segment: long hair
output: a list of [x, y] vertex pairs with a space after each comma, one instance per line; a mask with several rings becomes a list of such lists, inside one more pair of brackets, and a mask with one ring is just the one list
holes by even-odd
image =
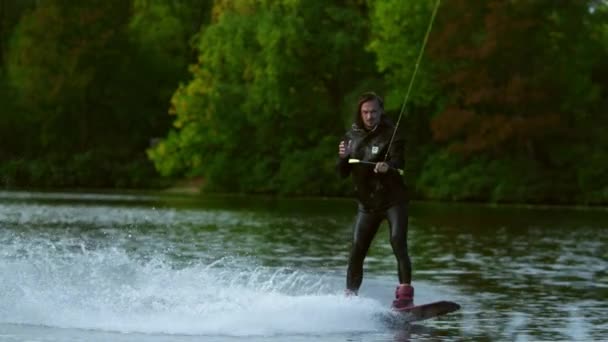
[[374, 92], [366, 92], [361, 94], [358, 100], [358, 104], [357, 109], [354, 116], [354, 123], [360, 128], [365, 128], [364, 124], [361, 118], [361, 108], [364, 103], [369, 101], [376, 100], [380, 107], [382, 111], [382, 115], [384, 115], [384, 103], [382, 98]]

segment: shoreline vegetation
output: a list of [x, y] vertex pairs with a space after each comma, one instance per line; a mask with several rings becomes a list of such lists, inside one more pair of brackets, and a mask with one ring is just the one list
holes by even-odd
[[[206, 199], [221, 199], [225, 200], [236, 199], [240, 200], [247, 199], [258, 199], [272, 201], [290, 200], [303, 201], [340, 201], [356, 203], [355, 199], [348, 195], [325, 196], [317, 195], [291, 195], [248, 193], [204, 192], [200, 186], [203, 182], [199, 177], [195, 179], [185, 179], [177, 180], [162, 188], [81, 188], [30, 188], [16, 187], [10, 188], [6, 187], [0, 190], [6, 193], [23, 193], [34, 194], [38, 193], [51, 195], [56, 194], [71, 194], [75, 196], [81, 195], [92, 195], [93, 201], [95, 195], [105, 195], [162, 196], [175, 197], [189, 200]], [[608, 211], [608, 204], [553, 203], [523, 202], [498, 202], [467, 200], [460, 200], [415, 198], [409, 201], [414, 204], [427, 204], [454, 205], [515, 208], [550, 209], [559, 209]], [[9, 195], [3, 198], [11, 199]]]
[[[111, 0], [79, 3], [63, 0], [0, 0], [0, 188], [87, 189], [163, 189], [167, 192], [197, 194], [200, 186], [205, 193], [261, 194], [282, 197], [347, 197], [351, 192], [351, 182], [337, 178], [334, 167], [338, 143], [353, 120], [357, 96], [370, 89], [384, 97], [386, 115], [397, 120], [435, 3], [427, 0], [345, 1]], [[405, 178], [414, 199], [437, 200], [448, 202], [520, 203], [560, 205], [608, 205], [608, 51], [608, 1], [554, 1], [450, 0], [441, 3], [399, 128], [406, 143]]]

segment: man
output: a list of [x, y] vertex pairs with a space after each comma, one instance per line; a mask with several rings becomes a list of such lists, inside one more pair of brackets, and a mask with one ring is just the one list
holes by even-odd
[[[399, 284], [396, 290], [396, 298], [393, 302], [393, 309], [400, 310], [413, 306], [414, 289], [411, 285], [411, 262], [408, 254], [407, 241], [408, 218], [406, 185], [397, 170], [403, 168], [404, 160], [404, 140], [396, 133], [391, 144], [395, 125], [384, 115], [383, 100], [373, 92], [362, 94], [358, 102], [358, 108], [352, 126], [339, 145], [338, 171], [343, 178], [352, 173], [358, 205], [358, 211], [354, 231], [347, 272], [346, 291], [347, 295], [356, 295], [362, 283], [364, 259], [372, 241], [382, 221], [386, 218], [390, 226], [390, 242], [398, 263]], [[362, 161], [354, 164], [348, 163], [350, 158]]]

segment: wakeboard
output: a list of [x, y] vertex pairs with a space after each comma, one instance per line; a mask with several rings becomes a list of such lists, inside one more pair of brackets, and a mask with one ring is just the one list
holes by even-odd
[[460, 305], [456, 303], [449, 301], [438, 301], [434, 302], [420, 305], [416, 305], [410, 308], [403, 310], [395, 311], [398, 313], [403, 314], [407, 316], [409, 321], [419, 321], [434, 318], [451, 313], [460, 309]]

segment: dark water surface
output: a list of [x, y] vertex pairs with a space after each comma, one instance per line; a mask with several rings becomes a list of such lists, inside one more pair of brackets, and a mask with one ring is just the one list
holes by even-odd
[[377, 318], [387, 314], [396, 282], [396, 268], [385, 225], [380, 231], [366, 260], [366, 271], [360, 298], [344, 298], [342, 291], [355, 205], [349, 200], [304, 199], [293, 200], [246, 197], [210, 197], [128, 194], [100, 194], [0, 192], [0, 341], [340, 341], [475, 340], [479, 341], [608, 340], [608, 210], [598, 209], [551, 208], [415, 203], [410, 205], [410, 244], [417, 303], [446, 299], [462, 304], [461, 312], [419, 324], [388, 327]]

